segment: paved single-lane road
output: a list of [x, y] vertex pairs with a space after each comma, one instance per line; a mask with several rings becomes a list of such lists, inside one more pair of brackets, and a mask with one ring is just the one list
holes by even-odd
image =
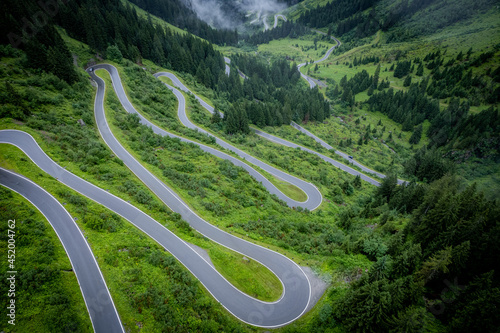
[[[68, 256], [76, 276], [95, 332], [101, 333], [124, 332], [121, 322], [106, 284], [92, 252], [82, 233], [71, 216], [56, 198], [30, 180], [13, 172], [0, 168], [0, 184], [18, 193], [32, 203], [46, 218], [54, 229]], [[6, 131], [0, 131], [0, 139], [1, 143], [9, 143], [16, 142], [16, 137], [22, 140], [30, 138], [12, 132], [14, 140], [1, 140], [11, 132]], [[21, 144], [20, 147], [27, 147]]]
[[274, 17], [274, 26], [272, 27], [276, 28], [278, 24], [278, 18], [282, 18], [284, 22], [287, 22], [287, 18], [284, 15], [280, 14], [276, 14]]

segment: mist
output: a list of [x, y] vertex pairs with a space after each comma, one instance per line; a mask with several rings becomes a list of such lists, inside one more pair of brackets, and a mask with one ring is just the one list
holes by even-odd
[[262, 24], [262, 17], [268, 15], [273, 15], [285, 9], [286, 5], [275, 0], [236, 0], [232, 1], [216, 0], [184, 0], [187, 6], [191, 8], [197, 14], [199, 18], [216, 28], [234, 29], [240, 26], [249, 18], [256, 24]]

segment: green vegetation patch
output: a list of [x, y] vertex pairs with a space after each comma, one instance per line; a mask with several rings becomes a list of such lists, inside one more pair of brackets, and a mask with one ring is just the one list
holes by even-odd
[[245, 256], [239, 253], [234, 252], [224, 248], [214, 248], [209, 251], [210, 258], [217, 270], [232, 284], [240, 290], [251, 296], [260, 300], [270, 302], [278, 300], [281, 296], [283, 292], [283, 287], [279, 279], [272, 272], [256, 261]]

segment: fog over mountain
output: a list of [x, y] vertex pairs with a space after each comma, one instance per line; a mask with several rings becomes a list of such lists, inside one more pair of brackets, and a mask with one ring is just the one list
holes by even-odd
[[256, 22], [260, 21], [263, 16], [267, 14], [273, 14], [285, 9], [286, 5], [275, 0], [238, 0], [234, 1], [220, 0], [184, 0], [187, 6], [193, 9], [202, 20], [217, 28], [233, 29], [241, 25], [244, 21], [246, 16], [251, 16], [254, 20]]

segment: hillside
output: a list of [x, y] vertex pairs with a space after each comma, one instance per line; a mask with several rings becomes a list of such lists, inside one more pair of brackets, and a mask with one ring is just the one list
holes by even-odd
[[[4, 320], [1, 331], [99, 331], [92, 302], [99, 295], [87, 296], [76, 259], [64, 252], [64, 235], [51, 231], [53, 221], [24, 194], [6, 185], [9, 171], [26, 177], [55, 197], [82, 234], [76, 235], [87, 243], [107, 288], [124, 332], [190, 331], [217, 332], [376, 332], [425, 331], [448, 332], [495, 331], [499, 319], [500, 280], [495, 269], [500, 234], [498, 197], [500, 189], [500, 23], [500, 12], [493, 1], [414, 0], [410, 1], [363, 0], [209, 1], [78, 0], [46, 7], [29, 1], [5, 1], [0, 7], [0, 91], [0, 198], [4, 220], [16, 219], [16, 236], [10, 236], [10, 223], [2, 224], [0, 242], [6, 257], [15, 239], [16, 297], [1, 297], [4, 317], [13, 298], [16, 302], [16, 327]], [[18, 133], [28, 133], [55, 164], [49, 168], [32, 151], [11, 145]], [[201, 15], [208, 3], [211, 14], [219, 11], [228, 17], [224, 26]], [[279, 12], [287, 16], [279, 19], [272, 29], [272, 17]], [[4, 261], [2, 268], [7, 272], [12, 261]], [[303, 77], [314, 78], [314, 89]], [[328, 49], [333, 54], [318, 63]], [[36, 21], [40, 11], [48, 20]], [[69, 182], [71, 172], [80, 182]]]
[[[357, 75], [359, 81], [366, 72], [370, 80], [377, 70], [381, 81], [395, 91], [405, 92], [412, 89], [409, 85], [426, 81], [426, 95], [433, 99], [437, 99], [441, 110], [447, 109], [453, 97], [463, 100], [470, 96], [467, 108], [474, 114], [492, 107], [497, 109], [499, 85], [495, 78], [499, 56], [498, 47], [500, 33], [497, 21], [498, 9], [489, 9], [487, 1], [479, 3], [465, 15], [455, 15], [455, 4], [435, 2], [425, 4], [424, 9], [417, 11], [410, 6], [406, 14], [399, 13], [400, 22], [393, 22], [393, 26], [372, 36], [359, 39], [360, 26], [342, 34], [343, 46], [324, 64], [304, 66], [303, 72], [328, 84], [325, 94], [331, 99], [350, 104], [353, 97], [357, 106], [351, 121], [356, 120], [356, 115], [366, 117], [366, 110], [383, 112], [377, 116], [370, 112], [371, 124], [385, 121], [382, 113], [403, 126], [401, 135], [407, 143], [394, 141], [394, 134], [388, 139], [380, 133], [372, 136], [383, 139], [387, 145], [399, 152], [406, 147], [411, 148], [410, 137], [421, 121], [409, 111], [402, 110], [406, 114], [398, 115], [375, 104], [376, 96], [385, 99], [388, 95], [379, 95], [377, 91], [386, 91], [382, 84], [372, 88], [360, 81], [350, 82], [349, 95], [343, 85]], [[432, 128], [433, 117], [423, 121], [423, 144], [429, 137], [431, 146], [442, 146], [443, 155], [452, 156], [459, 173], [471, 182], [477, 181], [490, 198], [498, 197], [498, 174], [495, 166], [498, 162], [498, 151], [486, 147], [494, 147], [499, 144], [474, 141], [462, 144], [450, 137], [437, 139], [437, 118]], [[377, 13], [377, 21], [387, 20], [403, 10], [396, 5], [392, 8], [387, 7], [388, 3], [381, 1], [365, 12]], [[366, 159], [367, 153], [360, 145], [343, 148], [355, 155], [358, 150], [363, 152], [359, 158]], [[439, 60], [442, 67], [433, 66], [430, 59], [434, 53], [440, 53]], [[436, 22], [436, 28], [432, 30], [421, 29], [422, 22]], [[435, 10], [450, 12], [450, 16], [433, 19]], [[333, 31], [343, 29], [340, 24], [336, 26], [322, 23], [320, 25]], [[403, 63], [409, 63], [408, 72], [401, 72]], [[493, 119], [492, 136], [499, 132]], [[328, 126], [320, 126], [316, 130], [326, 133]], [[329, 142], [339, 145], [345, 145], [337, 138]], [[339, 116], [344, 112], [342, 106], [338, 105]], [[405, 30], [406, 41], [399, 38]], [[453, 84], [463, 78], [456, 89]], [[460, 136], [459, 130], [450, 136]], [[421, 140], [415, 140], [417, 149]], [[312, 17], [314, 8], [307, 13]], [[350, 138], [358, 142], [359, 136]], [[390, 13], [384, 18], [381, 13]], [[469, 77], [473, 84], [466, 83]], [[351, 90], [354, 83], [357, 90]], [[408, 117], [412, 117], [412, 121], [407, 121]], [[273, 49], [271, 45], [266, 49]]]

